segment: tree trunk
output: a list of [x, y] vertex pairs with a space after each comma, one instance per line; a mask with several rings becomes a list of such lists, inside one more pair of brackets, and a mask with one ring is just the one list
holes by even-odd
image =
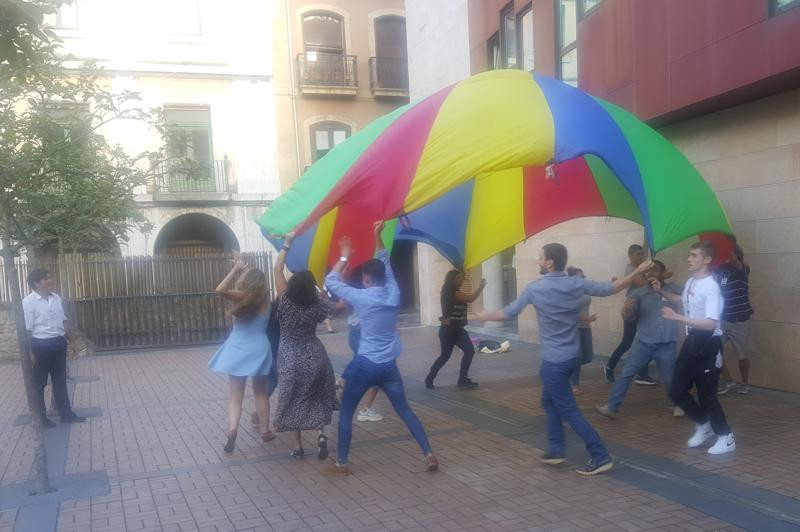
[[9, 285], [9, 291], [11, 295], [11, 306], [16, 324], [17, 337], [24, 383], [31, 420], [33, 456], [33, 465], [35, 488], [31, 494], [44, 494], [52, 491], [49, 481], [46, 452], [41, 421], [44, 413], [40, 411], [40, 404], [37, 400], [37, 395], [42, 392], [34, 381], [33, 370], [30, 355], [22, 305], [20, 288], [13, 249], [10, 240], [5, 235], [2, 239], [2, 253], [5, 277]]

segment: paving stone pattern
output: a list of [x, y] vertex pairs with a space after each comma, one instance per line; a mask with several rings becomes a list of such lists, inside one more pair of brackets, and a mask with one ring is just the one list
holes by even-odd
[[[538, 359], [532, 346], [516, 343], [513, 351], [503, 355], [477, 355], [472, 374], [482, 385], [477, 391], [457, 391], [458, 352], [437, 378], [437, 390], [428, 391], [420, 384], [439, 348], [435, 329], [410, 327], [403, 330], [405, 350], [400, 363], [412, 405], [426, 427], [442, 467], [440, 473], [427, 473], [418, 448], [381, 393], [375, 407], [387, 417], [380, 423], [355, 423], [350, 478], [330, 479], [319, 474], [325, 464], [312, 457], [299, 461], [289, 458], [291, 436], [284, 433], [265, 445], [246, 419], [255, 407], [249, 392], [236, 452], [227, 456], [222, 451], [226, 427], [227, 384], [225, 377], [209, 372], [205, 366], [215, 347], [118, 354], [81, 359], [79, 375], [100, 377], [75, 383], [75, 407], [100, 407], [103, 415], [70, 427], [63, 475], [105, 470], [110, 478], [109, 494], [61, 501], [56, 525], [59, 531], [315, 530], [420, 530], [435, 531], [586, 530], [601, 531], [678, 530], [682, 531], [741, 530], [736, 519], [679, 502], [625, 476], [623, 466], [607, 475], [587, 479], [574, 474], [575, 463], [554, 469], [537, 462], [544, 437], [537, 376]], [[601, 381], [597, 363], [584, 370], [584, 395], [578, 399], [585, 413], [609, 444], [661, 462], [678, 464], [696, 471], [734, 480], [777, 497], [791, 516], [800, 494], [800, 461], [795, 457], [800, 430], [797, 417], [798, 396], [754, 389], [752, 395], [722, 398], [737, 436], [737, 453], [717, 458], [684, 447], [691, 428], [689, 421], [672, 417], [661, 388], [633, 386], [620, 418], [611, 422], [593, 414], [593, 405], [604, 401], [610, 387]], [[26, 411], [18, 365], [0, 365], [0, 486], [8, 487], [27, 480], [31, 472], [30, 426], [13, 426], [13, 421]], [[350, 358], [344, 334], [322, 335], [338, 373]], [[0, 532], [13, 531], [20, 509], [0, 510]], [[306, 434], [305, 449], [315, 450], [315, 434]], [[335, 425], [329, 429], [330, 446], [336, 450]], [[580, 449], [573, 446], [569, 457], [584, 458]]]

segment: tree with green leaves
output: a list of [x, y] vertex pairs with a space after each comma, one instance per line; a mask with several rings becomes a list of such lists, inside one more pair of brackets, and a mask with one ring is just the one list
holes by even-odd
[[21, 363], [34, 432], [34, 467], [37, 493], [50, 491], [40, 420], [44, 413], [38, 411], [15, 259], [26, 252], [29, 257], [38, 249], [45, 248], [74, 251], [91, 247], [96, 250], [123, 240], [132, 229], [147, 231], [149, 226], [135, 204], [135, 189], [152, 182], [154, 170], [167, 158], [164, 150], [130, 155], [120, 146], [111, 144], [102, 134], [103, 127], [111, 121], [131, 120], [148, 122], [167, 139], [160, 111], [142, 109], [138, 93], [130, 92], [114, 93], [101, 83], [102, 71], [90, 62], [68, 70], [64, 65], [71, 59], [62, 53], [58, 39], [43, 27], [44, 15], [55, 12], [64, 0], [0, 0], [0, 252], [16, 321]]

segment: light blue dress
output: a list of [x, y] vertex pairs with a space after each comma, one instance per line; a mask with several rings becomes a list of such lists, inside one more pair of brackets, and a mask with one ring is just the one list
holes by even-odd
[[243, 377], [269, 375], [273, 362], [273, 358], [266, 330], [268, 315], [268, 310], [246, 321], [235, 320], [233, 328], [229, 336], [209, 361], [208, 366], [211, 370], [233, 376]]

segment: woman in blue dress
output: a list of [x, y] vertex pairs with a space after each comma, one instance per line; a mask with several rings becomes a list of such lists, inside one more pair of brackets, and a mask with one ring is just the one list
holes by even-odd
[[[270, 410], [267, 383], [273, 361], [273, 357], [266, 331], [267, 327], [269, 300], [269, 291], [266, 276], [262, 271], [252, 268], [239, 259], [225, 278], [215, 289], [216, 293], [234, 304], [230, 312], [234, 321], [233, 331], [208, 363], [209, 369], [229, 375], [228, 433], [224, 450], [227, 454], [233, 452], [238, 430], [247, 378], [251, 377], [262, 441], [266, 442], [274, 439], [274, 434], [269, 430]], [[235, 279], [234, 288], [228, 288]]]

